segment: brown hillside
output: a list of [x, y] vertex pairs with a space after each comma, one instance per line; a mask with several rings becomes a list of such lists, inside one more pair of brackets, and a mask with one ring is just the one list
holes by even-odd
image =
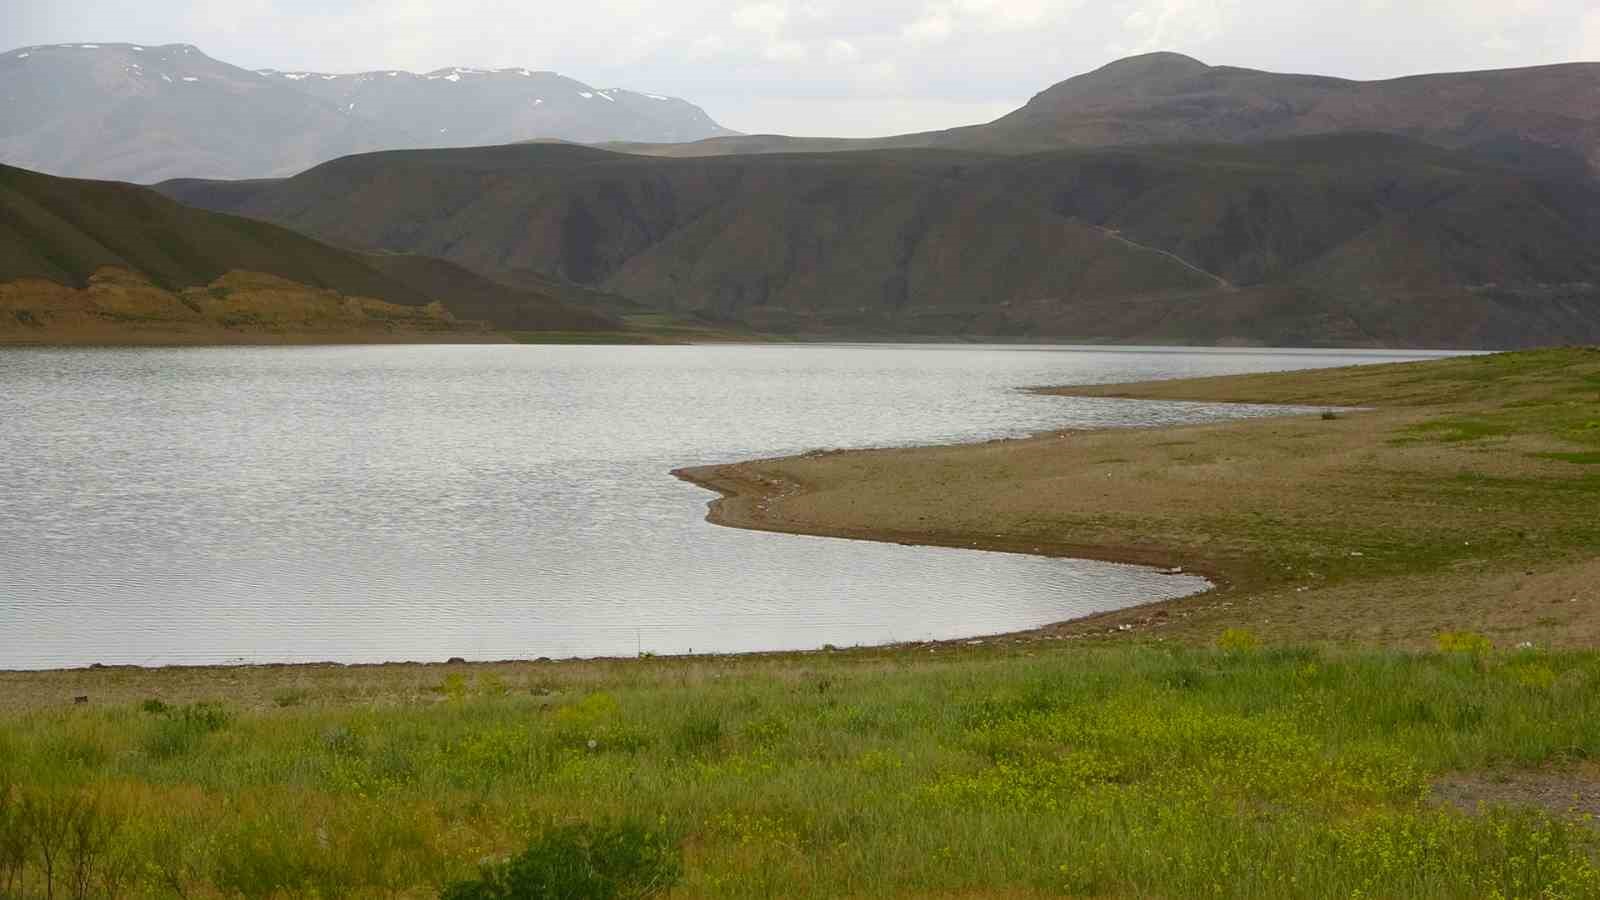
[[188, 288], [206, 286], [233, 271], [266, 273], [307, 288], [369, 298], [406, 308], [442, 304], [455, 318], [481, 320], [506, 329], [582, 331], [616, 328], [610, 317], [566, 305], [550, 294], [498, 284], [447, 261], [412, 257], [377, 257], [328, 245], [274, 224], [184, 206], [150, 189], [127, 184], [58, 178], [0, 165], [0, 283], [42, 279], [65, 287], [88, 288], [94, 276], [110, 267], [137, 273], [155, 287], [177, 295]]
[[29, 278], [0, 283], [0, 344], [154, 344], [394, 342], [440, 340], [480, 341], [497, 339], [484, 323], [458, 321], [437, 303], [412, 307], [310, 287], [270, 275], [237, 271], [226, 273], [206, 286], [173, 291], [158, 286], [141, 274], [108, 266], [93, 274], [84, 288], [69, 287], [46, 279]]
[[845, 336], [995, 336], [1174, 343], [1508, 347], [1600, 339], [1600, 188], [1588, 181], [1507, 170], [1446, 150], [1386, 135], [1356, 133], [1267, 142], [1062, 151], [1018, 157], [935, 150], [673, 159], [621, 155], [575, 146], [530, 145], [374, 154], [335, 161], [290, 180], [250, 184], [184, 182], [163, 186], [185, 201], [268, 219], [344, 245], [437, 256], [498, 277], [508, 271], [541, 273], [677, 313], [731, 321], [760, 331]]
[[1124, 59], [1059, 83], [1036, 95], [1022, 108], [986, 125], [862, 140], [751, 135], [715, 138], [688, 144], [616, 144], [612, 149], [649, 155], [688, 156], [933, 147], [1003, 153], [1029, 153], [1061, 148], [1201, 142], [1246, 142], [1315, 134], [1374, 132], [1394, 134], [1465, 152], [1496, 162], [1570, 174], [1600, 174], [1600, 63], [1580, 63], [1480, 72], [1436, 74], [1369, 82], [1210, 65], [1180, 54], [1158, 53]]

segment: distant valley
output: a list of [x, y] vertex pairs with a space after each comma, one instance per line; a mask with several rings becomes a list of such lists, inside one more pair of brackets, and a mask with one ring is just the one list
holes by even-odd
[[85, 43], [27, 47], [0, 54], [0, 162], [57, 175], [149, 183], [175, 177], [248, 178], [290, 175], [339, 156], [382, 149], [498, 144], [526, 140], [682, 142], [730, 134], [693, 103], [663, 95], [595, 88], [562, 75], [523, 68], [490, 70], [454, 68], [419, 74], [390, 70], [349, 75], [245, 69], [212, 58], [189, 44], [152, 46], [124, 43]]

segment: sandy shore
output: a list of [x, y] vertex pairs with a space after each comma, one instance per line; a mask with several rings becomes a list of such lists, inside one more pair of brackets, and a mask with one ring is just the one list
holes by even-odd
[[1049, 390], [1044, 392], [1088, 396], [1366, 408], [1362, 410], [1167, 428], [1062, 432], [970, 445], [829, 452], [677, 470], [677, 476], [720, 493], [707, 514], [716, 524], [767, 531], [1038, 554], [1181, 568], [1208, 577], [1217, 587], [1205, 594], [1104, 613], [1016, 635], [1030, 640], [1135, 634], [1207, 643], [1228, 627], [1250, 628], [1269, 640], [1349, 642], [1424, 648], [1445, 630], [1483, 630], [1499, 641], [1591, 647], [1600, 636], [1600, 534], [1591, 524], [1600, 484], [1583, 465], [1600, 416], [1600, 352], [1579, 349], [1326, 370]]
[[[1186, 617], [1198, 598], [1208, 598], [1213, 606], [1229, 594], [1233, 583], [1225, 567], [1214, 560], [1162, 546], [1132, 543], [1069, 542], [1052, 537], [942, 528], [938, 523], [929, 527], [903, 528], [835, 523], [791, 515], [785, 501], [811, 492], [807, 485], [784, 474], [789, 459], [780, 458], [728, 464], [679, 468], [671, 472], [675, 477], [722, 495], [708, 504], [707, 521], [720, 526], [778, 533], [895, 543], [910, 546], [931, 546], [1087, 560], [1151, 567], [1173, 575], [1196, 575], [1211, 583], [1209, 590], [1173, 600], [1159, 600], [1021, 631], [976, 635], [944, 641], [912, 642], [911, 647], [961, 644], [976, 639], [1037, 640], [1086, 637], [1099, 633], [1119, 633], [1131, 622], [1145, 626], [1177, 615]], [[998, 440], [975, 446], [1020, 450], [1031, 445], [1049, 445], [1069, 438], [1074, 432], [1056, 431], [1021, 439]], [[898, 452], [861, 450], [812, 453], [800, 459], [816, 459], [865, 453]]]

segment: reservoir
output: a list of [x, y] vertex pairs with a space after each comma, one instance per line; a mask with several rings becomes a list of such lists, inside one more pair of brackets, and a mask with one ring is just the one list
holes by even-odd
[[1426, 357], [1413, 352], [939, 345], [431, 346], [0, 350], [0, 670], [85, 666], [576, 657], [798, 649], [996, 634], [1205, 589], [1202, 579], [1107, 563], [740, 531], [703, 522], [708, 492], [671, 477], [671, 468], [822, 449], [978, 441], [1048, 429], [1177, 424], [1281, 412], [1270, 407], [1047, 397], [1019, 388], [1336, 366]]

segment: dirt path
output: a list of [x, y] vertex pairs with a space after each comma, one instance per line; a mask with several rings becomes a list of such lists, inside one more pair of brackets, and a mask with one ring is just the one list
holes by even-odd
[[1106, 236], [1132, 247], [1161, 255], [1176, 262], [1194, 272], [1212, 279], [1220, 289], [1231, 292], [1238, 291], [1237, 286], [1221, 276], [1201, 268], [1171, 252], [1132, 240], [1116, 229], [1100, 226], [1091, 226]]

